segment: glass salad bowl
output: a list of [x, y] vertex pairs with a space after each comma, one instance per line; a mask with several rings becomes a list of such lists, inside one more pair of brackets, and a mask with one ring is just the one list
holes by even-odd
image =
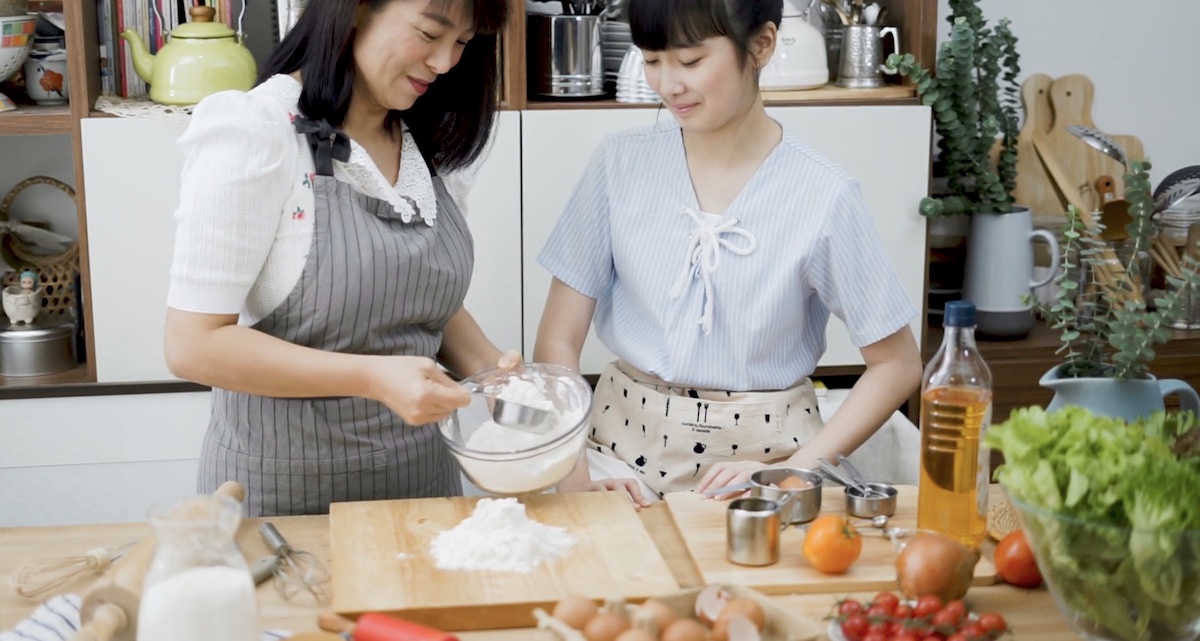
[[1104, 523], [1091, 522], [1054, 513], [1018, 500], [1010, 491], [1009, 499], [1017, 511], [1041, 573], [1058, 607], [1079, 635], [1093, 641], [1191, 641], [1200, 637], [1200, 531], [1145, 531]]
[[520, 386], [524, 393], [532, 393], [550, 402], [554, 419], [553, 427], [546, 434], [536, 434], [498, 425], [492, 419], [491, 398], [484, 394], [473, 394], [471, 403], [437, 424], [439, 433], [469, 480], [481, 489], [495, 495], [511, 496], [539, 492], [551, 488], [571, 473], [585, 448], [592, 404], [592, 389], [583, 377], [571, 370], [551, 364], [528, 363], [513, 371], [493, 369], [465, 379], [463, 385], [480, 385], [487, 394], [498, 393], [508, 386]]

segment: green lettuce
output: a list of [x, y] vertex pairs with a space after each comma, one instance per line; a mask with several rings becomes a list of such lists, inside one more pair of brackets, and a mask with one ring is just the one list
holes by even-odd
[[1005, 464], [997, 469], [996, 477], [1012, 497], [1039, 510], [1022, 514], [1042, 572], [1066, 605], [1119, 637], [1131, 641], [1174, 637], [1200, 616], [1200, 456], [1198, 420], [1190, 414], [1160, 412], [1135, 423], [1095, 415], [1077, 406], [1050, 412], [1034, 406], [1014, 411], [1007, 422], [990, 427], [985, 436], [985, 444], [1004, 453]]

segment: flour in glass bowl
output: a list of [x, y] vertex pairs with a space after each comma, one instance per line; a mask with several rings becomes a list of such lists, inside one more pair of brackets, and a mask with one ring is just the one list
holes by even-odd
[[543, 563], [567, 555], [578, 542], [565, 528], [549, 526], [530, 519], [527, 515], [525, 506], [513, 498], [479, 500], [472, 515], [462, 521], [455, 527], [436, 536], [430, 545], [436, 567], [445, 570], [490, 571], [528, 574]]
[[[545, 452], [540, 452], [525, 459], [505, 461], [493, 461], [459, 457], [459, 463], [473, 480], [481, 487], [491, 492], [515, 494], [543, 489], [554, 484], [569, 474], [576, 464], [585, 434], [582, 430], [578, 435]], [[535, 382], [516, 379], [506, 382], [498, 394], [502, 399], [554, 412], [554, 424], [546, 434], [538, 434], [501, 425], [490, 419], [481, 424], [466, 440], [465, 446], [472, 451], [486, 453], [509, 453], [532, 449], [553, 441], [577, 426], [583, 418], [582, 409], [560, 411]]]

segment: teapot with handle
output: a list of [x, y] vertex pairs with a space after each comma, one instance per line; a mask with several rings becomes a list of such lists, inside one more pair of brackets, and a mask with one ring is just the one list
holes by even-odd
[[208, 95], [227, 90], [248, 90], [253, 86], [257, 72], [255, 61], [234, 30], [222, 23], [213, 21], [215, 8], [207, 6], [189, 7], [191, 21], [174, 29], [170, 34], [168, 41], [157, 54], [151, 54], [136, 30], [126, 30], [120, 37], [129, 43], [135, 71], [150, 86], [149, 96], [155, 103], [182, 106], [195, 104]]

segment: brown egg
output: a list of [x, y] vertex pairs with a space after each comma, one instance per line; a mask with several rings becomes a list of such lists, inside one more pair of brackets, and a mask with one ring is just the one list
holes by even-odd
[[567, 595], [557, 602], [552, 613], [553, 616], [572, 628], [581, 631], [587, 623], [598, 613], [598, 607], [594, 602], [584, 597], [576, 595]]
[[709, 629], [699, 621], [694, 619], [678, 619], [664, 629], [660, 637], [660, 641], [706, 641], [709, 636]]
[[659, 641], [650, 633], [644, 630], [636, 628], [632, 628], [620, 634], [616, 639], [616, 641]]
[[761, 605], [752, 599], [746, 598], [734, 598], [727, 602], [720, 614], [718, 618], [718, 622], [729, 618], [733, 616], [743, 616], [750, 620], [760, 632], [765, 628], [765, 613]]
[[607, 612], [598, 614], [589, 621], [582, 630], [584, 638], [588, 641], [614, 641], [624, 632], [630, 629], [630, 623], [620, 614]]
[[789, 476], [779, 483], [779, 488], [786, 490], [793, 490], [808, 489], [813, 487], [812, 483], [798, 476]]
[[654, 622], [656, 629], [660, 631], [665, 630], [668, 625], [677, 619], [675, 611], [669, 606], [661, 601], [654, 599], [649, 599], [640, 606], [641, 610], [649, 613]]
[[762, 641], [760, 632], [749, 618], [742, 615], [732, 615], [720, 619], [714, 626], [711, 637], [712, 641]]

